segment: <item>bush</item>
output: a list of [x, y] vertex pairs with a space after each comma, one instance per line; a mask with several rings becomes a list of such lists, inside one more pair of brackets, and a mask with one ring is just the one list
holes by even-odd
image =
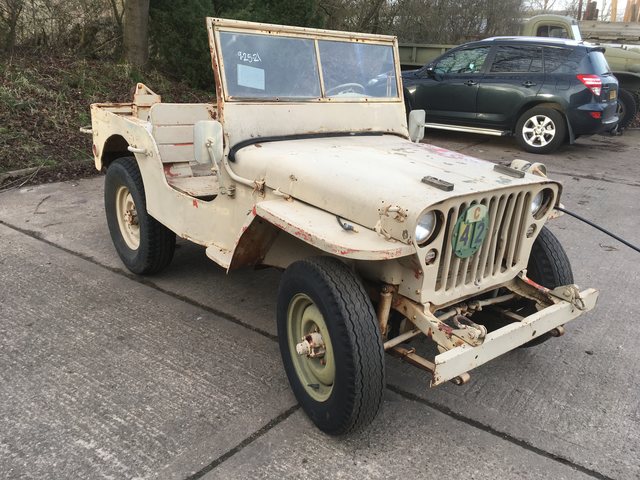
[[198, 88], [213, 89], [213, 78], [205, 19], [209, 16], [252, 21], [312, 27], [321, 25], [322, 21], [318, 13], [317, 0], [223, 0], [215, 2], [215, 9], [213, 0], [185, 0], [178, 2], [171, 0], [150, 0], [150, 33], [152, 62], [173, 77], [185, 81]]
[[150, 28], [151, 54], [153, 63], [171, 76], [185, 81], [196, 87], [213, 90], [213, 79], [206, 26], [204, 17], [211, 16], [213, 11], [213, 0], [185, 0], [178, 2], [171, 0], [150, 0]]

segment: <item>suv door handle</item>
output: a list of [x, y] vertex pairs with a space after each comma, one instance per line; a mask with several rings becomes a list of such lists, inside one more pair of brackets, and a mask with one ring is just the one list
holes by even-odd
[[536, 84], [535, 82], [529, 81], [525, 81], [521, 84], [524, 86], [528, 88], [528, 87], [535, 86]]
[[478, 84], [478, 82], [474, 80], [467, 80], [467, 81], [463, 83], [468, 86], [474, 86]]

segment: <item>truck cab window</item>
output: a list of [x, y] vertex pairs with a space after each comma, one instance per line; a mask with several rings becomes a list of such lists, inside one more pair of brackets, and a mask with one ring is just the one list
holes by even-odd
[[536, 36], [541, 37], [564, 38], [570, 38], [570, 37], [566, 28], [562, 26], [554, 25], [544, 25], [537, 28]]

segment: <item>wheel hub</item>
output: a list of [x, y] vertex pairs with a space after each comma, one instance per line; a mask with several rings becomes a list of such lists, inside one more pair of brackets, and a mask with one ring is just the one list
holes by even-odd
[[138, 225], [138, 220], [137, 213], [134, 207], [133, 209], [129, 209], [124, 212], [124, 218], [127, 224], [130, 225]]
[[303, 337], [301, 342], [296, 345], [297, 354], [302, 356], [305, 355], [310, 358], [323, 358], [326, 352], [325, 345], [322, 336], [319, 332], [311, 332], [311, 333]]
[[304, 294], [298, 294], [291, 300], [288, 311], [287, 326], [287, 334], [289, 341], [289, 351], [299, 380], [302, 386], [312, 398], [318, 401], [324, 401], [328, 399], [333, 389], [336, 371], [333, 348], [327, 325], [321, 312], [309, 297]]
[[123, 240], [130, 249], [134, 250], [138, 249], [140, 242], [140, 231], [139, 220], [135, 203], [132, 194], [126, 186], [121, 186], [116, 193], [116, 214], [118, 223]]
[[545, 146], [551, 142], [555, 136], [556, 132], [555, 124], [551, 118], [543, 115], [537, 115], [528, 119], [523, 126], [522, 133], [525, 141], [530, 145], [536, 147], [541, 147]]

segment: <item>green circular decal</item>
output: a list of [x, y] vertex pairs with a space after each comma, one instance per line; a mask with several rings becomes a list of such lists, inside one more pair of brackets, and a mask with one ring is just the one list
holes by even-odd
[[487, 231], [489, 227], [488, 210], [486, 206], [481, 204], [474, 204], [467, 208], [459, 217], [454, 228], [452, 242], [452, 247], [456, 256], [460, 258], [467, 258], [475, 254], [479, 249], [487, 235]]

